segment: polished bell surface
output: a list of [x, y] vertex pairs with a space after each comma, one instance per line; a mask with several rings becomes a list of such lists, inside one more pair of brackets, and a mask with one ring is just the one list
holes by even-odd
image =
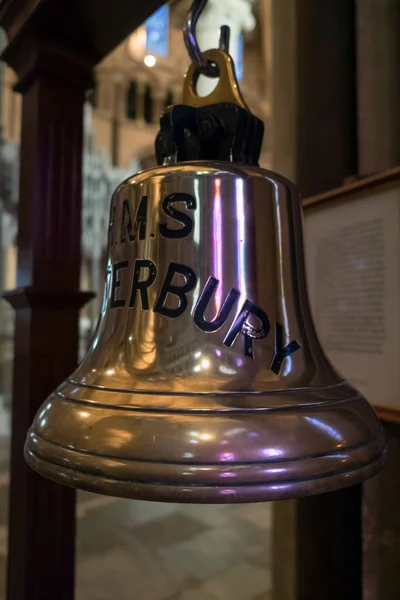
[[381, 425], [367, 401], [332, 369], [317, 339], [308, 304], [304, 266], [300, 201], [295, 186], [276, 174], [254, 167], [204, 161], [184, 163], [147, 170], [125, 181], [115, 192], [111, 203], [108, 258], [103, 308], [92, 345], [80, 367], [43, 403], [30, 430], [25, 449], [26, 461], [38, 472], [58, 482], [99, 493], [148, 500], [215, 503], [259, 501], [293, 498], [332, 490], [356, 483], [374, 474], [385, 462], [385, 441]]

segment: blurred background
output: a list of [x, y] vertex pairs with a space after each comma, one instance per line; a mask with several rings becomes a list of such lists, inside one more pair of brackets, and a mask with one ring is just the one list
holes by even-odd
[[[210, 0], [196, 30], [202, 51], [218, 45], [220, 25], [231, 27], [231, 52], [244, 96], [252, 112], [266, 123], [260, 166], [277, 170], [297, 183], [304, 198], [400, 165], [399, 107], [400, 95], [400, 0]], [[295, 511], [292, 503], [225, 506], [180, 506], [122, 500], [79, 492], [77, 510], [78, 517], [76, 599], [82, 600], [294, 600], [295, 577], [294, 539]], [[95, 67], [93, 87], [87, 94], [84, 111], [83, 192], [81, 288], [98, 293], [80, 314], [80, 358], [85, 352], [97, 322], [103, 291], [110, 196], [118, 184], [132, 173], [155, 166], [154, 141], [159, 128], [159, 116], [166, 106], [180, 102], [184, 74], [190, 63], [182, 39], [182, 29], [190, 1], [175, 0], [161, 7]], [[13, 90], [18, 76], [6, 64], [0, 62], [0, 293], [16, 288], [19, 151], [21, 128], [21, 95]], [[14, 310], [4, 300], [0, 300], [0, 600], [5, 597], [12, 371], [13, 365]], [[375, 596], [366, 589], [365, 600], [394, 600], [400, 597], [399, 570], [400, 536], [394, 497], [383, 511], [393, 519], [385, 530], [381, 541], [392, 557], [376, 577], [387, 582], [387, 595]], [[388, 429], [397, 463], [400, 455], [397, 427]], [[202, 79], [199, 89], [206, 95], [213, 84]], [[279, 584], [272, 596], [273, 573]], [[272, 536], [273, 518], [278, 533]], [[0, 45], [7, 44], [3, 33]]]

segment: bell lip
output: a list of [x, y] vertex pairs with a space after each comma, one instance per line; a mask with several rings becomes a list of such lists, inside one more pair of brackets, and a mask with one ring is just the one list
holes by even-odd
[[28, 434], [25, 450], [27, 463], [40, 473], [60, 483], [104, 494], [139, 499], [177, 502], [210, 503], [251, 502], [295, 498], [329, 491], [353, 484], [373, 475], [384, 464], [386, 443], [383, 429], [373, 410], [363, 397], [299, 409], [266, 411], [248, 410], [243, 413], [230, 413], [215, 411], [197, 413], [127, 409], [110, 405], [108, 409], [93, 402], [91, 406], [52, 394], [41, 407]]
[[[147, 480], [142, 481], [121, 479], [108, 476], [106, 477], [83, 471], [74, 470], [44, 459], [34, 452], [30, 443], [31, 430], [24, 448], [25, 459], [28, 465], [39, 474], [58, 483], [95, 493], [116, 497], [150, 501], [202, 504], [249, 503], [295, 499], [338, 490], [361, 482], [373, 476], [383, 468], [387, 461], [388, 449], [384, 432], [382, 428], [378, 439], [371, 441], [376, 450], [368, 462], [355, 464], [350, 461], [349, 467], [340, 472], [326, 473], [317, 476], [266, 482], [248, 482], [235, 485], [219, 485], [171, 483]], [[84, 453], [78, 453], [84, 461]], [[253, 467], [250, 463], [243, 468]], [[364, 447], [371, 446], [371, 442]]]

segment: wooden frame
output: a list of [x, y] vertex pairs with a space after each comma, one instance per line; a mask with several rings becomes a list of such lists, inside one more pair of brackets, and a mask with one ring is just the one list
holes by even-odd
[[[399, 167], [355, 181], [335, 190], [306, 199], [303, 203], [305, 219], [305, 242], [311, 303], [316, 324], [322, 343], [327, 343], [326, 351], [333, 364], [350, 380], [355, 379], [355, 384], [367, 397], [380, 417], [385, 420], [400, 423], [400, 378], [396, 359], [397, 339], [400, 335], [400, 322], [398, 327], [398, 308], [397, 295], [400, 302], [400, 261], [396, 247], [400, 245], [400, 169]], [[380, 240], [371, 229], [365, 231], [369, 241], [364, 250], [374, 259], [371, 264], [376, 265], [376, 259], [381, 260], [383, 265], [382, 285], [364, 293], [359, 306], [361, 295], [355, 297], [356, 304], [347, 311], [367, 315], [368, 297], [378, 293], [382, 304], [382, 313], [378, 318], [376, 312], [371, 312], [371, 332], [376, 325], [376, 319], [383, 320], [385, 337], [375, 359], [370, 354], [363, 356], [363, 350], [351, 352], [351, 335], [347, 350], [340, 349], [334, 339], [336, 332], [328, 331], [327, 320], [340, 313], [321, 305], [329, 292], [326, 288], [332, 280], [332, 286], [340, 285], [353, 274], [353, 282], [358, 277], [360, 282], [368, 282], [368, 268], [358, 275], [356, 271], [361, 266], [346, 267], [346, 275], [343, 266], [339, 268], [339, 261], [343, 259], [345, 249], [339, 250], [336, 259], [332, 252], [328, 260], [328, 244], [334, 239], [343, 246], [350, 237], [346, 238], [345, 227], [349, 233], [353, 223], [357, 225], [359, 231], [360, 223], [381, 223]], [[325, 292], [320, 293], [315, 291], [317, 287], [316, 262], [332, 260], [330, 275], [318, 283], [325, 287]], [[373, 256], [373, 239], [383, 247], [382, 256]], [[361, 234], [354, 229], [351, 245], [362, 243]], [[361, 344], [361, 329], [353, 333], [356, 344]], [[366, 377], [359, 384], [356, 375], [363, 371]], [[395, 391], [395, 399], [389, 397], [388, 388]], [[379, 368], [372, 368], [374, 359]], [[381, 394], [387, 399], [381, 402]], [[359, 242], [353, 236], [358, 235]], [[319, 219], [323, 214], [323, 221]]]

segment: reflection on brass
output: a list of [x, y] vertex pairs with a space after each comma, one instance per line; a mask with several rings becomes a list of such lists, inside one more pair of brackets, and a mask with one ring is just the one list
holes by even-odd
[[282, 177], [255, 167], [203, 161], [160, 167], [136, 175], [117, 188], [111, 203], [108, 269], [102, 313], [90, 350], [81, 365], [42, 405], [30, 430], [25, 448], [26, 460], [35, 470], [58, 482], [88, 490], [122, 497], [179, 502], [246, 502], [292, 498], [328, 491], [356, 483], [374, 474], [385, 461], [385, 441], [380, 423], [366, 400], [333, 370], [320, 347], [311, 318], [304, 269], [300, 203], [296, 188]]
[[232, 103], [248, 110], [247, 105], [241, 93], [236, 76], [233, 61], [229, 54], [219, 49], [212, 49], [203, 53], [204, 57], [218, 66], [219, 72], [218, 82], [214, 90], [208, 95], [204, 97], [199, 96], [196, 92], [196, 86], [197, 80], [200, 74], [193, 63], [189, 67], [185, 77], [183, 92], [183, 103], [195, 107], [202, 107], [208, 105], [220, 103]]

